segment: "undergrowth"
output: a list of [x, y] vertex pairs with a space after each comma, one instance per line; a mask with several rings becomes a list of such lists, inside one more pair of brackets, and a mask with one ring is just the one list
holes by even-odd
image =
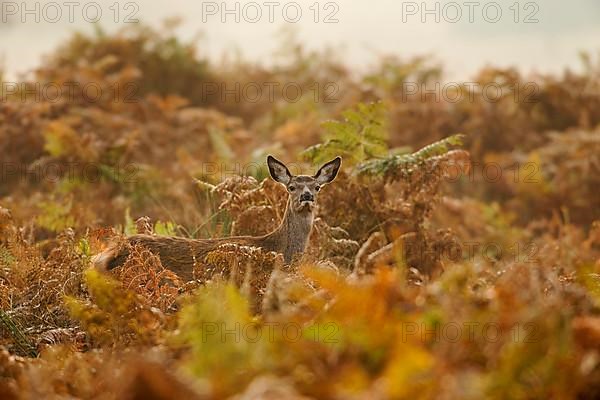
[[[116, 33], [77, 34], [49, 57], [30, 81], [94, 81], [104, 88], [130, 84], [139, 89], [130, 103], [109, 97], [90, 102], [79, 92], [74, 98], [21, 100], [17, 92], [0, 104], [0, 154], [4, 163], [0, 199], [0, 398], [279, 398], [594, 399], [600, 395], [600, 194], [600, 85], [594, 60], [588, 56], [584, 73], [526, 77], [511, 69], [484, 69], [475, 78], [482, 86], [491, 81], [509, 89], [535, 81], [539, 90], [529, 101], [517, 101], [510, 89], [492, 104], [477, 92], [456, 103], [406, 96], [405, 83], [431, 83], [444, 78], [442, 69], [423, 58], [412, 60], [385, 58], [371, 72], [359, 77], [326, 53], [310, 52], [291, 42], [281, 64], [267, 68], [242, 61], [215, 66], [196, 53], [195, 44], [179, 42], [171, 31], [138, 26]], [[285, 266], [280, 255], [233, 244], [222, 245], [195, 263], [194, 280], [185, 283], [146, 248], [133, 246], [124, 265], [104, 274], [90, 269], [92, 256], [135, 233], [199, 238], [266, 234], [280, 223], [286, 203], [286, 189], [267, 178], [264, 158], [271, 153], [293, 165], [293, 173], [303, 173], [340, 154], [344, 164], [336, 180], [319, 194], [317, 215], [305, 257]], [[253, 104], [202, 96], [204, 83], [288, 82], [292, 79], [307, 90], [316, 82], [338, 82], [340, 91], [336, 102], [305, 97], [292, 104], [280, 96]], [[490, 165], [503, 174], [490, 178]]]

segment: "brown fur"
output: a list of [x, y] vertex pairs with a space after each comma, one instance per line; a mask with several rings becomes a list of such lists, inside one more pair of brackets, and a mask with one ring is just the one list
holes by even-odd
[[[185, 280], [192, 280], [194, 265], [201, 264], [206, 254], [223, 244], [230, 243], [258, 247], [264, 250], [277, 252], [282, 254], [286, 263], [290, 263], [296, 254], [302, 254], [306, 248], [313, 224], [316, 199], [319, 186], [330, 183], [335, 177], [342, 161], [338, 158], [324, 165], [315, 176], [292, 176], [284, 165], [270, 156], [268, 162], [272, 178], [288, 187], [289, 194], [288, 201], [283, 219], [279, 227], [267, 235], [255, 237], [245, 236], [211, 239], [193, 239], [142, 234], [134, 235], [127, 238], [127, 245], [121, 246], [116, 245], [104, 252], [97, 255], [94, 259], [94, 267], [103, 270], [109, 270], [123, 265], [129, 254], [130, 245], [142, 245], [159, 256], [164, 267], [170, 269]], [[302, 194], [312, 196], [313, 201], [302, 201]]]

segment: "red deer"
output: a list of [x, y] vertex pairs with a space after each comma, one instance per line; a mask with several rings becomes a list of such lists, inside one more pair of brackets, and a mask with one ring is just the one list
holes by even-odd
[[[283, 219], [278, 227], [272, 232], [262, 236], [240, 236], [211, 239], [197, 239], [139, 234], [126, 238], [130, 245], [140, 244], [159, 256], [164, 267], [171, 270], [185, 280], [193, 280], [193, 269], [197, 260], [202, 260], [206, 254], [222, 244], [230, 243], [257, 247], [282, 254], [285, 262], [290, 263], [295, 256], [304, 253], [312, 228], [317, 197], [321, 187], [332, 182], [335, 178], [341, 165], [341, 158], [338, 157], [322, 166], [314, 176], [304, 175], [293, 176], [284, 164], [273, 157], [268, 155], [267, 163], [271, 177], [286, 187], [288, 192], [288, 199]], [[123, 264], [129, 255], [129, 246], [113, 247], [95, 256], [93, 262], [95, 267], [102, 270], [110, 270]]]

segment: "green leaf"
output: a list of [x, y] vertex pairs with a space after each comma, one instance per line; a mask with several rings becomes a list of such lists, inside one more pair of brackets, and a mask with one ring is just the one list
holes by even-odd
[[342, 113], [343, 121], [324, 121], [321, 126], [325, 130], [322, 136], [325, 142], [308, 148], [301, 154], [302, 158], [310, 161], [314, 164], [320, 164], [338, 156], [344, 157], [344, 162], [351, 165], [362, 162], [370, 158], [386, 156], [388, 150], [387, 141], [388, 134], [387, 130], [386, 111], [384, 104], [380, 102], [368, 104], [359, 103], [356, 108], [347, 110]]
[[427, 160], [433, 157], [444, 155], [457, 146], [462, 146], [465, 136], [462, 134], [457, 134], [433, 143], [411, 154], [393, 154], [381, 159], [371, 160], [360, 164], [356, 169], [356, 173], [360, 175], [379, 176], [385, 176], [399, 170], [403, 170], [409, 172]]
[[63, 201], [55, 200], [44, 202], [40, 202], [39, 207], [41, 212], [36, 219], [37, 224], [42, 227], [54, 232], [60, 232], [68, 228], [76, 225], [74, 216], [72, 214], [72, 199], [68, 199]]
[[227, 160], [234, 159], [235, 155], [225, 138], [225, 133], [221, 130], [214, 127], [209, 127], [209, 135], [212, 146], [214, 151], [216, 152], [220, 159]]
[[125, 212], [125, 224], [124, 231], [125, 235], [129, 236], [134, 235], [137, 233], [137, 227], [130, 214], [130, 210], [128, 207]]
[[173, 222], [167, 221], [168, 222], [157, 221], [154, 226], [154, 232], [159, 235], [168, 236], [176, 236], [176, 230], [177, 226]]

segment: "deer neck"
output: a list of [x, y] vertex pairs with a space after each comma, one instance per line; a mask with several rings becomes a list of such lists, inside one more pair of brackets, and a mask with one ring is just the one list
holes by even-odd
[[290, 263], [295, 254], [301, 254], [305, 251], [312, 228], [314, 217], [313, 211], [307, 210], [298, 212], [291, 204], [291, 199], [288, 200], [283, 219], [279, 227], [270, 235], [274, 242], [277, 251], [283, 254], [285, 262]]

